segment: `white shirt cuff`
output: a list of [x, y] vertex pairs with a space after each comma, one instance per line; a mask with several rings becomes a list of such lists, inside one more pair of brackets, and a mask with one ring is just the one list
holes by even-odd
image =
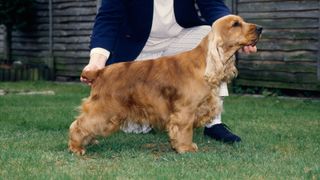
[[91, 49], [90, 53], [90, 57], [92, 54], [99, 54], [103, 55], [108, 58], [110, 54], [111, 53], [107, 50], [103, 48], [98, 48], [100, 47]]

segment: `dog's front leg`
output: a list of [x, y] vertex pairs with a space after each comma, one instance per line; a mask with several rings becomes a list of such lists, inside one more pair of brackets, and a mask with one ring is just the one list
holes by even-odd
[[169, 123], [167, 127], [168, 133], [170, 138], [170, 142], [173, 149], [174, 149], [179, 153], [191, 152], [195, 152], [199, 149], [198, 148], [196, 144], [192, 142], [193, 136], [193, 127], [195, 115], [192, 113], [188, 113], [184, 111], [179, 111], [179, 112], [172, 114], [170, 117]]

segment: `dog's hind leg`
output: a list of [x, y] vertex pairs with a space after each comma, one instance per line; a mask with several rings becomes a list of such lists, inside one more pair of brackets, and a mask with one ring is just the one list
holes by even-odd
[[88, 130], [82, 127], [83, 116], [82, 118], [81, 116], [75, 120], [71, 125], [69, 129], [69, 140], [68, 144], [69, 148], [70, 151], [79, 155], [84, 155], [85, 151], [85, 146], [90, 143], [93, 138], [93, 137]]
[[104, 137], [106, 137], [119, 130], [120, 128], [121, 123], [123, 122], [124, 118], [122, 118], [119, 116], [113, 116], [111, 117], [106, 119], [104, 123], [102, 124], [101, 125], [102, 130], [101, 135]]
[[85, 152], [85, 146], [91, 143], [92, 144], [96, 144], [99, 142], [94, 138], [97, 136], [103, 136], [105, 137], [118, 130], [119, 130], [121, 121], [119, 117], [117, 116], [110, 117], [106, 117], [102, 115], [90, 115], [87, 113], [83, 113], [71, 124], [70, 128], [69, 137], [69, 143], [68, 143], [70, 151], [79, 155], [83, 155]]
[[191, 152], [195, 152], [199, 149], [198, 148], [196, 144], [192, 142], [193, 136], [193, 130], [194, 118], [195, 118], [194, 114], [185, 112], [186, 111], [180, 111], [176, 113], [175, 113], [170, 116], [170, 120], [168, 125], [167, 128], [170, 139], [170, 141], [172, 148], [176, 150], [179, 153]]

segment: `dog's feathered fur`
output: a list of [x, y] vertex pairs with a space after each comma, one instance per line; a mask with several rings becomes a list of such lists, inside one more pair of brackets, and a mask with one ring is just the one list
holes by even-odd
[[212, 30], [201, 42], [197, 47], [189, 51], [172, 56], [162, 57], [155, 60], [137, 61], [114, 64], [97, 71], [85, 71], [81, 75], [93, 82], [90, 96], [83, 102], [80, 116], [70, 125], [69, 144], [69, 149], [73, 152], [79, 154], [85, 154], [85, 145], [96, 142], [95, 136], [107, 136], [116, 131], [128, 120], [134, 121], [138, 123], [142, 123], [146, 122], [156, 128], [166, 130], [169, 136], [171, 145], [173, 149], [180, 153], [187, 152], [193, 152], [197, 150], [196, 144], [192, 142], [193, 129], [202, 126], [209, 121], [215, 116], [221, 112], [222, 108], [219, 99], [218, 93], [221, 82], [230, 80], [237, 75], [237, 71], [235, 67], [234, 53], [244, 45], [251, 45], [256, 43], [260, 35], [257, 31], [257, 25], [246, 23], [238, 16], [230, 15], [219, 19], [213, 25]]

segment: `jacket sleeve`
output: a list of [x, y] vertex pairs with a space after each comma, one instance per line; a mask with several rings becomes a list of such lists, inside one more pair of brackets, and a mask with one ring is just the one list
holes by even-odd
[[202, 16], [207, 22], [207, 23], [211, 24], [218, 19], [222, 17], [230, 14], [230, 10], [229, 9], [225, 4], [223, 0], [196, 0], [198, 6]]
[[91, 49], [98, 47], [105, 49], [111, 52], [112, 52], [115, 44], [116, 38], [118, 34], [120, 26], [123, 21], [124, 13], [125, 13], [124, 9], [123, 1], [121, 0], [103, 0], [100, 8], [96, 17], [91, 37], [90, 48]]

